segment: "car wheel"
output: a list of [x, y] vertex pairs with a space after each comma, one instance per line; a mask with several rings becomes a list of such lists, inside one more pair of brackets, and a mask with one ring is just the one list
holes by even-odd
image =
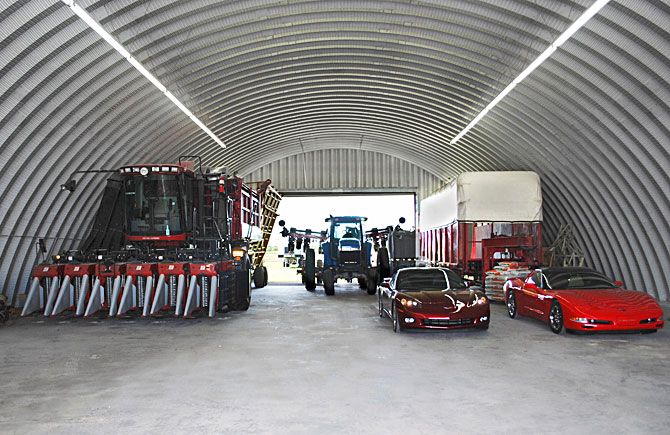
[[393, 305], [392, 312], [392, 317], [393, 331], [397, 333], [401, 329], [398, 318], [398, 313], [394, 303]]
[[554, 333], [558, 334], [562, 331], [563, 327], [563, 315], [561, 306], [558, 301], [554, 300], [550, 306], [549, 315], [549, 324], [550, 328]]
[[379, 316], [380, 318], [383, 317], [384, 314], [382, 300], [382, 296], [381, 292], [379, 292], [378, 305], [379, 312]]
[[513, 290], [510, 290], [507, 299], [507, 308], [508, 314], [511, 318], [515, 318], [517, 314], [517, 306], [515, 296]]

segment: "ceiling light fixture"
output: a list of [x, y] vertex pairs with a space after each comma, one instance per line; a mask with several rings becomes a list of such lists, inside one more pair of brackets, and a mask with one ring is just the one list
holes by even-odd
[[518, 84], [528, 76], [548, 58], [565, 42], [587, 22], [591, 18], [599, 12], [610, 0], [598, 0], [590, 7], [565, 31], [543, 52], [505, 88], [456, 136], [449, 143], [453, 145], [459, 140], [472, 128], [499, 102]]
[[106, 41], [134, 67], [138, 71], [145, 77], [169, 99], [183, 112], [200, 128], [212, 138], [222, 148], [226, 147], [223, 141], [220, 139], [208, 128], [185, 106], [152, 74], [135, 58], [109, 33], [90, 15], [86, 11], [83, 7], [79, 6], [74, 0], [60, 0], [64, 3], [92, 29]]

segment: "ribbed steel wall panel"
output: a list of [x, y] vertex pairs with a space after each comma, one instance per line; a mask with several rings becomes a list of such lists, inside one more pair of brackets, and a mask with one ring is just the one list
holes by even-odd
[[361, 192], [369, 191], [378, 193], [384, 190], [391, 192], [412, 192], [416, 194], [418, 202], [446, 185], [445, 181], [409, 162], [387, 154], [356, 149], [333, 148], [329, 149], [296, 154], [272, 162], [250, 172], [240, 172], [246, 180], [259, 181], [271, 179], [275, 187], [282, 191], [303, 191], [320, 193]]
[[[545, 203], [545, 241], [550, 241], [562, 222], [572, 221], [591, 264], [635, 287], [667, 301], [670, 296], [670, 200], [670, 43], [670, 6], [666, 0], [614, 0], [515, 90], [454, 147], [447, 144], [514, 77], [594, 1], [469, 0], [422, 2], [365, 0], [321, 1], [278, 1], [88, 0], [79, 2], [229, 146], [221, 150], [65, 6], [59, 1], [22, 0], [0, 2], [0, 205], [0, 289], [12, 296], [26, 288], [37, 237], [48, 237], [57, 249], [70, 247], [87, 233], [105, 178], [85, 175], [75, 194], [60, 193], [59, 187], [73, 170], [120, 166], [130, 162], [175, 161], [180, 154], [201, 154], [206, 165], [223, 166], [259, 178], [276, 177], [275, 183], [288, 189], [418, 188], [421, 196], [465, 170], [533, 169], [542, 175]], [[301, 166], [306, 158], [307, 184]]]

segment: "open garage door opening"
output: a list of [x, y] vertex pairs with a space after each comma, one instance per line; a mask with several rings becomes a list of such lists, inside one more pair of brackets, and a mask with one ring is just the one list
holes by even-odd
[[[278, 220], [283, 220], [287, 229], [294, 228], [302, 230], [310, 229], [316, 236], [330, 228], [326, 218], [341, 216], [364, 217], [368, 219], [361, 222], [362, 231], [369, 231], [375, 228], [381, 229], [398, 225], [401, 217], [406, 219], [401, 228], [410, 230], [416, 228], [416, 198], [414, 194], [392, 194], [344, 195], [340, 194], [285, 196], [280, 204]], [[275, 224], [264, 263], [269, 270], [270, 283], [301, 283], [301, 276], [297, 272], [304, 255], [304, 240], [300, 240], [300, 246], [295, 242], [289, 247], [289, 238], [281, 236], [282, 226]], [[316, 238], [309, 241], [318, 257], [320, 241]], [[348, 226], [354, 227], [357, 225], [343, 225], [341, 230], [346, 231]]]

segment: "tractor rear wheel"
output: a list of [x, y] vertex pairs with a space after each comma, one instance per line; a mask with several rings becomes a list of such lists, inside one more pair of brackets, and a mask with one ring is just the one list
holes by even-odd
[[391, 273], [390, 267], [390, 263], [388, 249], [383, 247], [378, 250], [377, 262], [378, 274], [380, 280], [384, 278], [390, 277]]
[[333, 270], [327, 269], [323, 272], [323, 283], [325, 294], [330, 296], [335, 294], [334, 293], [334, 288], [335, 282]]
[[316, 278], [315, 257], [315, 253], [314, 249], [308, 249], [305, 253], [305, 263], [303, 273], [303, 280], [305, 287], [308, 291], [314, 291], [316, 288]]
[[376, 293], [377, 289], [377, 272], [375, 269], [371, 269], [368, 271], [367, 286], [367, 292], [369, 295], [373, 295]]

